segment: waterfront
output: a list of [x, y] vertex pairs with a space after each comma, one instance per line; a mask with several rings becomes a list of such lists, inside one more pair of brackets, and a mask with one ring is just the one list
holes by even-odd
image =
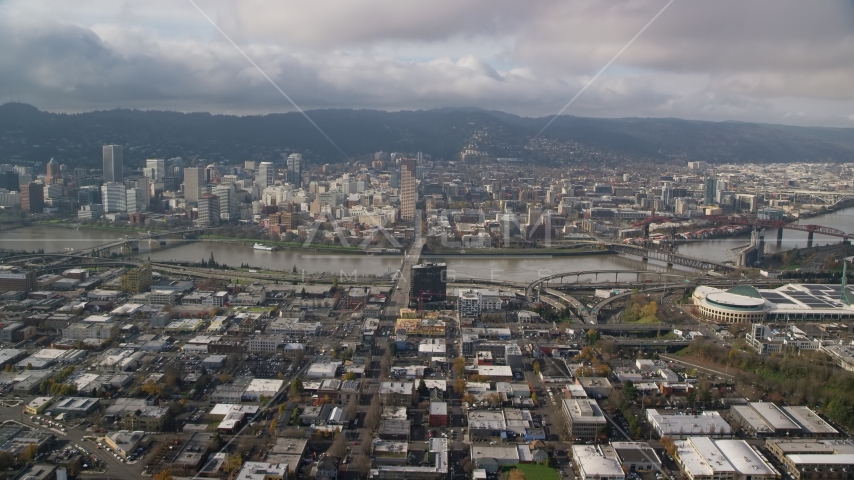
[[[706, 260], [720, 262], [731, 260], [726, 253], [727, 249], [750, 243], [750, 235], [693, 241], [680, 245], [677, 253]], [[777, 228], [765, 229], [765, 240], [767, 247], [767, 253], [771, 254], [796, 248], [806, 248], [808, 232], [790, 230], [783, 230], [783, 240], [780, 246], [777, 245]], [[830, 227], [854, 234], [854, 207], [805, 219], [801, 223], [805, 225], [818, 225]], [[841, 242], [841, 238], [827, 236], [816, 234], [814, 238], [814, 245], [827, 245]]]
[[[403, 259], [399, 256], [372, 256], [357, 254], [341, 254], [324, 251], [295, 250], [264, 251], [251, 249], [255, 241], [232, 242], [167, 239], [164, 246], [157, 241], [138, 243], [139, 251], [132, 253], [139, 258], [155, 261], [189, 261], [198, 262], [213, 255], [217, 262], [236, 267], [247, 264], [251, 268], [290, 271], [294, 268], [309, 274], [327, 272], [336, 275], [381, 275], [396, 272]], [[425, 256], [424, 261], [447, 262], [450, 278], [474, 278], [516, 282], [529, 282], [539, 277], [561, 272], [603, 270], [668, 270], [664, 264], [654, 261], [644, 262], [637, 258], [615, 255], [601, 255], [562, 257], [503, 257], [494, 255], [482, 256]], [[118, 230], [33, 226], [0, 232], [0, 248], [29, 251], [42, 249], [46, 252], [62, 252], [87, 248], [121, 239], [125, 234], [136, 235], [140, 234]], [[679, 253], [720, 263], [727, 260], [726, 249], [747, 243], [750, 239], [743, 236], [690, 242], [679, 247]], [[854, 232], [854, 207], [845, 210], [807, 219], [804, 223], [830, 226], [849, 232]], [[776, 246], [776, 229], [768, 229], [765, 235], [769, 253], [806, 245], [806, 232], [785, 230], [781, 249]], [[838, 243], [841, 239], [816, 235], [816, 244]], [[676, 266], [677, 270], [688, 270]]]

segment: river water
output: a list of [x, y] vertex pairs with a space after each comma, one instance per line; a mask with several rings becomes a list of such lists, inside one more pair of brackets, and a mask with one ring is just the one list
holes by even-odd
[[[233, 266], [247, 264], [251, 267], [289, 271], [294, 268], [307, 273], [327, 272], [352, 278], [361, 275], [380, 275], [396, 271], [402, 263], [401, 256], [374, 256], [339, 254], [299, 250], [261, 251], [252, 249], [252, 241], [244, 243], [197, 241], [166, 239], [166, 246], [155, 242], [139, 242], [138, 257], [155, 261], [207, 261], [212, 253], [217, 262]], [[572, 257], [463, 257], [457, 256], [424, 258], [430, 261], [448, 263], [449, 278], [476, 278], [528, 283], [539, 277], [561, 272], [601, 270], [647, 270], [660, 271], [673, 270], [656, 261], [644, 262], [633, 257], [614, 255]], [[120, 239], [125, 233], [110, 230], [61, 228], [39, 226], [0, 231], [0, 249], [33, 250], [42, 249], [46, 252], [61, 252], [84, 249]], [[679, 252], [689, 256], [720, 262], [727, 260], [726, 249], [748, 243], [748, 236], [693, 242], [679, 246]], [[854, 207], [805, 220], [804, 223], [829, 226], [848, 232], [854, 232]], [[806, 246], [807, 236], [805, 232], [785, 230], [781, 248], [776, 246], [776, 229], [766, 230], [766, 240], [770, 252]], [[815, 235], [816, 244], [836, 243], [841, 240], [834, 237]], [[678, 271], [689, 271], [680, 267], [674, 267]]]

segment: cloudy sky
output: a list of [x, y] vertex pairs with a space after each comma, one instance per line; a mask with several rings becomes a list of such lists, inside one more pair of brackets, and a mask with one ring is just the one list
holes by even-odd
[[[667, 0], [621, 1], [582, 1], [434, 0], [417, 2], [394, 0], [231, 1], [193, 0], [303, 109], [328, 108], [421, 109], [448, 106], [475, 106], [532, 116], [554, 115], [667, 4]], [[607, 117], [669, 117], [854, 127], [854, 1], [809, 2], [780, 0], [674, 1], [565, 112], [569, 115]], [[0, 3], [0, 101], [23, 101], [45, 110], [70, 112], [119, 107], [246, 114], [289, 111], [292, 107], [189, 0], [148, 1], [90, 0], [7, 0]]]

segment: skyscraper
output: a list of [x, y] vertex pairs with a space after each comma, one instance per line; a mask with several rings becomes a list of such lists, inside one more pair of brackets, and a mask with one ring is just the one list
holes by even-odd
[[198, 167], [184, 168], [184, 197], [187, 202], [198, 202], [202, 187], [205, 183], [205, 169]]
[[302, 154], [298, 153], [293, 153], [288, 156], [287, 161], [287, 181], [297, 187], [301, 187], [303, 182], [304, 160]]
[[120, 183], [123, 179], [123, 166], [122, 145], [103, 145], [103, 173], [104, 183]]
[[73, 172], [74, 182], [75, 187], [81, 187], [86, 179], [88, 172], [87, 168], [81, 167], [76, 167]]
[[128, 213], [138, 213], [146, 211], [147, 205], [145, 202], [147, 196], [143, 190], [137, 187], [126, 188], [126, 209]]
[[103, 211], [106, 213], [125, 212], [127, 208], [127, 196], [125, 184], [120, 183], [105, 183], [102, 187], [102, 199]]
[[704, 201], [705, 205], [713, 205], [717, 203], [717, 197], [718, 183], [716, 178], [712, 177], [705, 178], [704, 187]]
[[150, 179], [152, 183], [162, 181], [165, 176], [166, 171], [164, 159], [147, 159], [145, 168], [144, 173]]
[[94, 185], [92, 186], [83, 186], [79, 188], [78, 193], [78, 203], [81, 205], [85, 205], [100, 204], [101, 200], [101, 195], [99, 187]]
[[446, 275], [448, 266], [444, 263], [428, 263], [411, 266], [410, 283], [411, 287], [410, 296], [410, 306], [417, 306], [420, 300], [427, 302], [441, 300], [445, 300], [447, 291]]
[[258, 168], [258, 170], [255, 176], [255, 183], [262, 189], [273, 185], [275, 181], [275, 165], [271, 162], [261, 162]]
[[219, 197], [212, 194], [203, 194], [200, 198], [198, 204], [198, 216], [197, 223], [202, 226], [213, 226], [219, 224], [220, 216], [220, 204]]
[[54, 158], [51, 158], [47, 165], [46, 170], [45, 184], [48, 185], [53, 184], [55, 179], [60, 178], [60, 165], [56, 162]]
[[403, 159], [400, 163], [400, 186], [399, 190], [400, 204], [400, 218], [403, 220], [412, 221], [415, 217], [416, 193], [416, 159]]
[[219, 218], [224, 221], [239, 220], [239, 205], [236, 192], [234, 185], [217, 185], [212, 189], [212, 193], [219, 198]]
[[124, 184], [127, 189], [138, 189], [137, 195], [139, 195], [138, 201], [139, 203], [134, 211], [131, 211], [132, 205], [128, 199], [127, 208], [129, 213], [133, 213], [146, 211], [150, 203], [151, 195], [151, 182], [149, 177], [145, 176], [133, 176], [125, 179]]
[[20, 186], [21, 196], [21, 207], [24, 212], [33, 213], [42, 213], [44, 208], [44, 191], [42, 185], [31, 182]]

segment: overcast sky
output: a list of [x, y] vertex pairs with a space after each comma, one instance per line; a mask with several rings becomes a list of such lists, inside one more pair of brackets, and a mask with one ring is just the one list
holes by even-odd
[[[194, 0], [301, 108], [423, 109], [450, 106], [474, 106], [532, 116], [555, 115], [665, 4], [667, 0], [613, 1], [399, 0], [223, 1]], [[600, 117], [664, 117], [854, 127], [854, 5], [853, 1], [675, 1], [564, 113]], [[291, 111], [292, 107], [188, 1], [8, 0], [0, 4], [0, 101], [23, 101], [45, 110], [74, 112], [117, 107], [246, 114]]]

